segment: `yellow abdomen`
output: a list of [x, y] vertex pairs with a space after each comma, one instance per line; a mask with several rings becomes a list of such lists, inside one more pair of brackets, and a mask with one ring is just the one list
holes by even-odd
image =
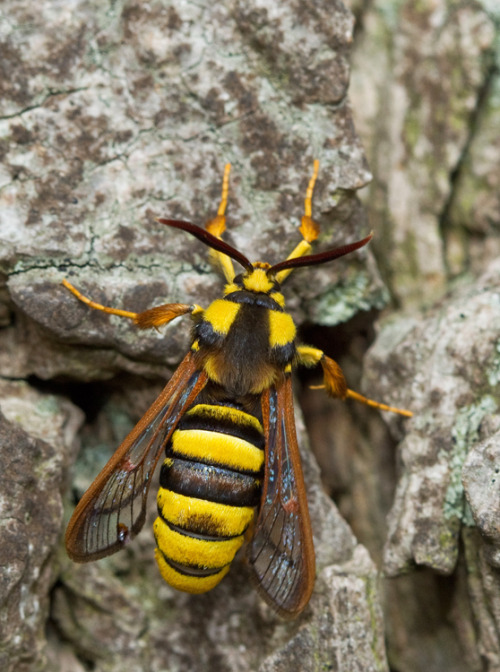
[[216, 586], [228, 571], [231, 563], [244, 540], [244, 533], [254, 518], [255, 507], [260, 501], [260, 477], [264, 461], [264, 435], [260, 421], [254, 416], [232, 406], [213, 404], [196, 404], [181, 420], [166, 450], [166, 458], [162, 467], [157, 501], [159, 514], [153, 527], [157, 544], [156, 559], [163, 578], [175, 588], [192, 593], [206, 592]]

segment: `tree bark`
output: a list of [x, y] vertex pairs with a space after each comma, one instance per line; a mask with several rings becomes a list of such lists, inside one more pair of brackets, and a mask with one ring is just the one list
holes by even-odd
[[[3, 5], [0, 117], [0, 262], [3, 282], [0, 297], [0, 464], [2, 468], [0, 543], [0, 666], [2, 670], [152, 670], [259, 670], [468, 671], [500, 669], [497, 512], [498, 380], [500, 179], [498, 121], [498, 20], [489, 3], [411, 2], [352, 4], [358, 22], [339, 0], [197, 3], [181, 1], [40, 3], [6, 0]], [[297, 421], [316, 548], [317, 580], [311, 603], [295, 622], [283, 622], [253, 591], [245, 563], [239, 560], [217, 590], [199, 597], [178, 593], [160, 581], [153, 559], [154, 494], [143, 533], [124, 551], [98, 563], [76, 566], [66, 556], [61, 537], [71, 509], [112, 452], [149, 406], [189, 346], [189, 326], [178, 321], [156, 332], [137, 332], [130, 323], [79, 304], [60, 284], [64, 276], [97, 302], [136, 312], [170, 300], [207, 305], [223, 288], [201, 244], [157, 224], [156, 217], [184, 218], [201, 225], [216, 214], [224, 164], [232, 163], [226, 238], [252, 260], [279, 262], [295, 247], [307, 184], [315, 157], [321, 161], [312, 210], [322, 229], [318, 250], [357, 240], [374, 228], [373, 246], [334, 264], [294, 273], [283, 289], [304, 341], [320, 346], [343, 365], [350, 388], [414, 412], [412, 421], [329, 400], [303, 376], [297, 389], [316, 459], [310, 450], [300, 410]], [[360, 201], [356, 192], [370, 182], [369, 165], [375, 179]], [[351, 106], [347, 97], [352, 57]]]

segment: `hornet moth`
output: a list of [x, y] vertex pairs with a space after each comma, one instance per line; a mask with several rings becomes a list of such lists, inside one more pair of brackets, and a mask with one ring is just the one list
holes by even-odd
[[[131, 319], [139, 329], [163, 326], [179, 316], [190, 315], [194, 323], [190, 350], [157, 399], [116, 451], [77, 505], [67, 528], [65, 540], [68, 554], [76, 563], [96, 560], [122, 549], [141, 529], [145, 521], [146, 503], [152, 475], [161, 453], [165, 451], [157, 497], [158, 515], [154, 524], [156, 562], [164, 579], [177, 589], [198, 594], [212, 589], [225, 577], [237, 552], [248, 536], [246, 554], [260, 595], [284, 617], [294, 617], [302, 611], [310, 599], [315, 579], [315, 560], [312, 533], [296, 435], [291, 377], [292, 369], [298, 365], [322, 367], [326, 392], [335, 399], [352, 398], [377, 408], [411, 416], [410, 412], [375, 402], [349, 389], [339, 365], [317, 348], [296, 343], [296, 326], [286, 310], [281, 285], [293, 269], [329, 262], [364, 247], [373, 236], [322, 253], [310, 254], [312, 242], [319, 236], [319, 226], [311, 217], [312, 196], [320, 162], [315, 161], [305, 200], [305, 211], [299, 230], [303, 238], [285, 260], [278, 263], [250, 262], [247, 257], [221, 239], [224, 230], [230, 165], [226, 165], [218, 214], [202, 228], [181, 220], [159, 219], [160, 223], [187, 232], [207, 245], [226, 279], [223, 294], [206, 308], [173, 302], [136, 313], [103, 306], [91, 301], [64, 279], [63, 285], [91, 308]], [[243, 267], [243, 273], [235, 274], [233, 260]]]

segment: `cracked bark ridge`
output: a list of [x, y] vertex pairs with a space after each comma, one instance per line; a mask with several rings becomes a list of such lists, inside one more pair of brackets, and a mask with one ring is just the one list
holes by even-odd
[[[93, 0], [82, 0], [65, 10], [45, 3], [35, 13], [29, 3], [8, 1], [1, 7], [10, 20], [2, 35], [3, 75], [0, 114], [2, 166], [0, 170], [0, 268], [8, 278], [8, 290], [17, 312], [28, 316], [44, 331], [38, 347], [38, 360], [45, 359], [45, 371], [30, 349], [19, 362], [25, 375], [85, 377], [85, 368], [77, 365], [76, 345], [83, 342], [96, 348], [106, 377], [125, 367], [139, 373], [141, 359], [172, 365], [181, 358], [183, 340], [170, 331], [167, 340], [150, 333], [138, 340], [127, 324], [85, 312], [58, 285], [65, 275], [98, 300], [134, 311], [172, 300], [204, 303], [214, 296], [214, 280], [203, 247], [182, 233], [169, 231], [154, 221], [157, 216], [179, 217], [202, 224], [216, 212], [224, 163], [232, 162], [228, 238], [250, 256], [277, 262], [301, 239], [296, 230], [314, 157], [322, 162], [313, 207], [324, 228], [321, 244], [331, 246], [366, 234], [367, 223], [352, 193], [370, 179], [347, 99], [348, 61], [354, 20], [340, 1], [267, 3], [225, 2], [202, 7], [189, 2], [151, 2], [146, 5], [116, 4], [111, 8]], [[335, 323], [354, 314], [358, 300], [369, 306], [383, 304], [385, 297], [375, 266], [340, 260], [334, 270], [312, 269], [305, 296], [300, 294], [300, 273], [289, 284], [297, 316]], [[352, 297], [339, 308], [332, 287], [332, 271]], [[56, 354], [46, 340], [64, 342]]]
[[488, 437], [473, 445], [468, 454], [462, 472], [463, 486], [477, 529], [471, 527], [462, 535], [467, 563], [472, 608], [479, 632], [478, 641], [478, 652], [490, 670], [500, 668], [500, 619], [499, 615], [500, 601], [500, 556], [500, 535], [498, 526], [500, 502], [499, 491], [500, 453], [500, 413], [489, 418], [481, 433]]
[[75, 448], [74, 439], [81, 422], [81, 413], [64, 399], [38, 393], [24, 383], [0, 382], [0, 458], [2, 466], [0, 478], [0, 615], [0, 668], [6, 672], [27, 672], [44, 669], [47, 662], [46, 628], [49, 611], [49, 596], [51, 588], [57, 577], [55, 550], [60, 537], [63, 512], [61, 493], [70, 450]]
[[[363, 138], [374, 179], [367, 200], [373, 227], [380, 235], [373, 240], [383, 275], [393, 295], [405, 306], [410, 307], [438, 298], [446, 291], [449, 274], [457, 274], [466, 270], [483, 271], [486, 254], [489, 261], [500, 254], [499, 239], [488, 234], [500, 227], [498, 137], [499, 91], [498, 58], [498, 9], [488, 2], [455, 3], [444, 0], [389, 2], [375, 0], [362, 15], [354, 52], [351, 94], [358, 130]], [[391, 255], [383, 254], [390, 247]]]
[[[416, 565], [428, 567], [441, 574], [460, 573], [460, 564], [465, 563], [468, 593], [456, 598], [459, 605], [452, 620], [470, 629], [472, 639], [460, 643], [475, 662], [473, 669], [478, 669], [477, 651], [484, 652], [489, 661], [500, 661], [499, 628], [500, 599], [498, 567], [498, 534], [495, 516], [498, 512], [497, 443], [500, 418], [498, 407], [500, 372], [499, 344], [500, 322], [500, 263], [495, 259], [477, 281], [460, 286], [418, 321], [401, 317], [384, 326], [367, 358], [365, 385], [382, 397], [412, 409], [416, 416], [406, 425], [407, 433], [399, 447], [400, 472], [393, 506], [388, 518], [389, 532], [385, 548], [384, 570], [390, 577], [406, 572]], [[483, 538], [471, 529], [475, 521]], [[470, 611], [472, 615], [469, 621], [462, 616]], [[398, 421], [392, 420], [396, 432]], [[390, 370], [385, 364], [391, 359]]]
[[[469, 451], [462, 472], [464, 490], [476, 525], [481, 533], [485, 543], [485, 554], [489, 564], [500, 570], [500, 531], [497, 523], [500, 518], [500, 432], [498, 431], [477, 443]], [[494, 420], [500, 426], [500, 415], [496, 414]]]

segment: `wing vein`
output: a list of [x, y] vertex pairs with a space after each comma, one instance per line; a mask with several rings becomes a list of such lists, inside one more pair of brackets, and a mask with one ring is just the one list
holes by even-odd
[[206, 375], [197, 369], [192, 354], [189, 353], [157, 399], [120, 446], [80, 501], [73, 514], [66, 533], [66, 546], [71, 559], [81, 562], [95, 560], [120, 550], [127, 541], [138, 533], [144, 524], [147, 498], [152, 476], [161, 452], [184, 411], [196, 398], [207, 382]]
[[310, 597], [314, 584], [314, 552], [305, 491], [295, 431], [293, 412], [293, 398], [290, 379], [287, 375], [283, 382], [263, 393], [262, 410], [266, 439], [265, 473], [260, 509], [257, 520], [255, 534], [248, 551], [249, 560], [254, 570], [260, 592], [267, 601], [285, 616], [295, 616], [304, 608]]

